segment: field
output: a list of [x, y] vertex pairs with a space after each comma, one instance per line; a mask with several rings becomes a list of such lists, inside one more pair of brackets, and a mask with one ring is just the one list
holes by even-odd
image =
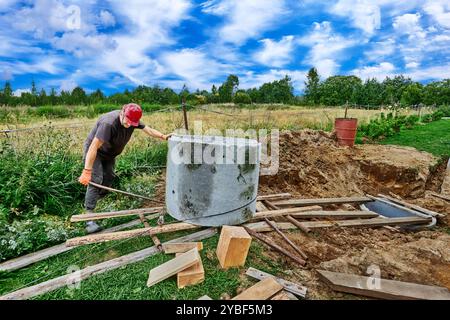
[[[3, 168], [10, 168], [0, 175], [1, 183], [0, 198], [4, 200], [0, 212], [2, 261], [58, 243], [83, 232], [83, 224], [69, 224], [70, 215], [81, 213], [84, 189], [75, 181], [82, 168], [81, 153], [82, 144], [95, 120], [84, 116], [72, 118], [33, 115], [24, 119], [11, 117], [0, 125], [0, 129], [20, 129], [34, 127], [41, 129], [4, 133], [0, 145], [2, 152], [0, 159]], [[312, 109], [288, 106], [264, 106], [240, 109], [227, 106], [212, 106], [206, 111], [199, 109], [190, 110], [188, 115], [191, 128], [196, 120], [201, 120], [203, 129], [279, 129], [283, 130], [283, 150], [281, 171], [275, 178], [262, 180], [260, 193], [289, 192], [304, 197], [356, 195], [360, 190], [405, 192], [402, 196], [416, 198], [418, 202], [424, 201], [434, 210], [446, 212], [440, 203], [431, 204], [408, 190], [408, 182], [391, 189], [382, 186], [382, 182], [374, 181], [366, 187], [352, 183], [352, 177], [347, 168], [360, 168], [356, 160], [336, 171], [336, 164], [363, 156], [367, 159], [375, 158], [380, 150], [388, 154], [402, 154], [403, 149], [371, 149], [372, 145], [357, 146], [355, 153], [334, 147], [333, 143], [311, 133], [324, 149], [316, 148], [316, 144], [296, 132], [306, 129], [332, 130], [334, 117], [343, 117], [344, 109], [318, 108]], [[207, 293], [213, 299], [232, 297], [243, 288], [248, 287], [253, 281], [242, 275], [246, 268], [224, 271], [220, 269], [214, 251], [218, 240], [217, 236], [203, 242], [206, 248], [201, 253], [205, 268], [205, 283], [178, 291], [175, 280], [166, 281], [148, 289], [145, 285], [149, 270], [171, 257], [159, 254], [142, 262], [92, 277], [82, 282], [80, 290], [57, 289], [36, 299], [195, 299]], [[163, 202], [166, 144], [148, 138], [139, 132], [132, 139], [117, 164], [117, 180], [114, 187], [155, 198], [155, 202], [148, 203], [111, 193], [99, 203], [98, 211], [108, 211], [156, 205]], [[65, 274], [70, 266], [81, 268], [153, 245], [149, 237], [84, 246], [13, 272], [0, 274], [0, 295]], [[300, 244], [312, 241], [308, 254], [312, 255], [314, 266], [319, 267], [323, 263], [333, 266], [341, 265], [347, 250], [358, 250], [350, 244], [362, 240], [369, 234], [375, 239], [387, 237], [386, 243], [392, 245], [392, 255], [404, 250], [407, 242], [438, 238], [445, 245], [449, 239], [444, 237], [448, 230], [444, 224], [436, 234], [404, 235], [397, 237], [385, 230], [319, 234], [308, 240], [289, 233]], [[425, 169], [431, 162], [442, 163], [450, 154], [450, 120], [442, 120], [418, 125], [380, 141], [383, 144], [405, 145], [429, 152], [437, 157], [425, 156], [418, 167]], [[246, 267], [257, 265], [260, 270], [309, 284], [313, 298], [346, 299], [352, 296], [331, 294], [314, 279], [314, 275], [295, 270], [289, 260], [279, 258], [258, 242], [253, 240]], [[182, 112], [176, 111], [150, 112], [144, 116], [143, 122], [163, 132], [171, 132], [183, 126]], [[348, 109], [348, 117], [357, 117], [361, 125], [379, 117], [381, 110]], [[450, 284], [437, 276], [429, 279], [421, 272], [416, 279], [446, 286]], [[104, 228], [126, 222], [133, 218], [120, 218], [103, 222]], [[383, 266], [404, 281], [403, 269], [395, 270], [392, 262]], [[312, 180], [295, 180], [301, 165]], [[441, 260], [419, 261], [445, 268]], [[304, 154], [290, 154], [295, 146], [303, 146]], [[405, 109], [397, 113], [404, 115], [418, 115], [417, 111]], [[366, 240], [369, 250], [377, 250], [377, 242]], [[319, 160], [325, 163], [317, 174], [314, 162]], [[178, 237], [184, 232], [161, 237], [161, 241]], [[424, 186], [420, 191], [437, 190], [437, 186]], [[411, 152], [411, 158], [422, 158], [421, 153]], [[298, 167], [283, 166], [294, 162]], [[354, 251], [354, 256], [361, 256], [361, 251]], [[422, 110], [422, 116], [433, 110]], [[430, 182], [441, 179], [433, 178], [430, 173]], [[25, 232], [33, 225], [33, 232]]]

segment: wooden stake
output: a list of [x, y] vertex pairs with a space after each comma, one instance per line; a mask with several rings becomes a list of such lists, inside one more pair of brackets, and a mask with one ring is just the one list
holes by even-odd
[[127, 192], [112, 188], [101, 185], [93, 182], [89, 182], [89, 184], [98, 188], [106, 190], [113, 192], [124, 194], [130, 196], [147, 200], [153, 200], [151, 198], [135, 194]]
[[296, 245], [275, 225], [277, 224], [275, 224], [268, 219], [266, 217], [265, 220], [281, 237], [298, 253], [306, 260], [308, 259], [307, 255]]

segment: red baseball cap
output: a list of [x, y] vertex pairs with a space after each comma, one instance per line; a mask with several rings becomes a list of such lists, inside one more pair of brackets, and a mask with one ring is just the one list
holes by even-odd
[[142, 116], [142, 109], [138, 104], [132, 103], [130, 103], [123, 106], [123, 110], [125, 115], [130, 121], [130, 125], [135, 126], [135, 127], [139, 125], [139, 122]]

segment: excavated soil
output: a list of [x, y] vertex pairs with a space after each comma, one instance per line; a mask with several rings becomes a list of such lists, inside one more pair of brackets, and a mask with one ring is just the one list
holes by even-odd
[[[308, 287], [308, 299], [347, 299], [364, 298], [332, 291], [318, 277], [316, 269], [365, 275], [370, 275], [370, 270], [379, 268], [382, 278], [439, 286], [450, 288], [450, 242], [449, 227], [450, 206], [447, 201], [431, 196], [429, 191], [439, 192], [444, 178], [445, 163], [428, 153], [407, 147], [374, 145], [358, 145], [352, 148], [338, 146], [333, 138], [324, 132], [309, 130], [283, 133], [280, 138], [279, 172], [273, 176], [261, 176], [259, 194], [290, 192], [297, 198], [350, 196], [381, 193], [405, 199], [409, 202], [446, 215], [433, 230], [409, 232], [385, 228], [334, 228], [318, 230], [306, 235], [298, 231], [289, 231], [289, 238], [305, 251], [309, 258], [307, 268], [302, 269], [283, 256], [285, 278], [298, 282]], [[295, 254], [276, 233], [269, 233], [274, 240], [286, 249]], [[329, 206], [324, 209], [340, 209], [347, 210], [357, 207], [348, 205]], [[267, 248], [266, 254], [275, 259], [280, 259], [280, 254]]]

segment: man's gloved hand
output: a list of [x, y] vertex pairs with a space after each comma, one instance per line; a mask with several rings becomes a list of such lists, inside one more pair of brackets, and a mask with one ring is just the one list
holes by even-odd
[[82, 184], [86, 186], [88, 186], [88, 185], [91, 180], [92, 174], [92, 170], [90, 169], [83, 169], [82, 175], [79, 177], [78, 181]]

